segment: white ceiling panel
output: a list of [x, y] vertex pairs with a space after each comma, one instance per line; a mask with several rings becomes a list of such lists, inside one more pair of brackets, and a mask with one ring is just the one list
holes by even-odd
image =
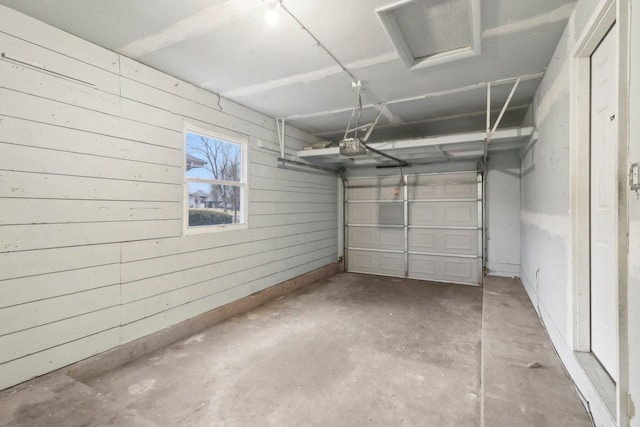
[[310, 83], [298, 82], [276, 89], [264, 91], [247, 95], [238, 96], [234, 98], [240, 103], [256, 110], [264, 112], [272, 117], [286, 117], [291, 112], [303, 115], [331, 111], [336, 105], [349, 108], [354, 105], [354, 97], [351, 86], [351, 82], [347, 76], [341, 73], [336, 73], [319, 81], [315, 81]]
[[[247, 38], [245, 26], [230, 24], [214, 29], [208, 32], [179, 42], [139, 57], [140, 61], [159, 69], [168, 70], [171, 74], [189, 81], [197, 81], [199, 86], [221, 93], [244, 91], [252, 87], [259, 91], [267, 91], [270, 86], [266, 83], [285, 78], [285, 84], [295, 83], [291, 80], [287, 81], [290, 76], [303, 75], [323, 70], [316, 78], [326, 75], [330, 77], [340, 75], [340, 68], [308, 37], [290, 37], [299, 31], [295, 23], [284, 20], [277, 26], [271, 27], [264, 21], [264, 9], [248, 11], [242, 21], [252, 29], [252, 36]], [[297, 61], [282, 61], [291, 52], [297, 52]], [[199, 66], [190, 67], [184, 66], [195, 61]]]
[[487, 30], [508, 25], [518, 27], [523, 27], [528, 23], [535, 24], [533, 23], [566, 21], [572, 11], [575, 4], [575, 0], [542, 0], [528, 1], [525, 6], [519, 1], [491, 0], [482, 0], [483, 14], [482, 13], [483, 30]]
[[[474, 132], [485, 128], [486, 116], [483, 112], [470, 115], [465, 115], [460, 117], [450, 118], [440, 118], [429, 120], [413, 126], [418, 130], [418, 135], [438, 135], [468, 132]], [[508, 111], [501, 120], [499, 129], [515, 128], [521, 125], [526, 114], [528, 108], [515, 108]], [[382, 135], [377, 135], [381, 138], [385, 137]], [[498, 114], [494, 114], [494, 121], [497, 115]]]
[[407, 70], [400, 60], [388, 62], [359, 70], [357, 76], [374, 92], [381, 98], [388, 101], [463, 87], [474, 84], [494, 81], [514, 77], [539, 73], [544, 71], [551, 57], [552, 53], [563, 30], [563, 25], [559, 23], [545, 25], [543, 30], [532, 30], [502, 38], [493, 38], [483, 41], [483, 53], [479, 56], [441, 65], [414, 71]]
[[398, 0], [326, 0], [320, 1], [298, 0], [284, 0], [284, 3], [295, 15], [318, 39], [322, 41], [341, 62], [348, 64], [368, 58], [375, 58], [393, 52], [396, 58], [394, 47], [383, 28], [375, 11]]
[[[314, 133], [321, 135], [319, 136], [338, 134], [343, 135], [353, 110], [350, 111], [343, 111], [329, 114], [325, 114], [315, 117], [315, 116], [300, 118], [293, 118], [289, 120], [290, 124], [297, 127], [303, 127], [307, 129], [311, 129]], [[373, 122], [379, 110], [373, 107], [363, 108], [359, 123], [362, 125]], [[380, 118], [377, 126], [383, 126], [390, 123], [389, 118], [382, 115]], [[353, 123], [357, 123], [357, 114], [354, 115]], [[331, 126], [336, 126], [336, 124], [339, 126], [335, 128], [331, 128]], [[355, 124], [351, 127], [357, 127]]]
[[[186, 1], [164, 0], [108, 1], [100, 0], [2, 0], [2, 4], [15, 9], [111, 50], [115, 50], [137, 40], [163, 31], [178, 22], [205, 13], [213, 4], [208, 0], [192, 0]], [[256, 5], [254, 1], [248, 0], [248, 4], [255, 8], [260, 8], [260, 4]]]
[[[501, 126], [519, 125], [565, 27], [575, 2], [564, 0], [481, 0], [481, 55], [412, 71], [401, 60], [376, 11], [396, 4], [399, 0], [283, 0], [278, 23], [270, 27], [264, 19], [267, 9], [262, 0], [55, 0], [0, 0], [2, 4], [232, 100], [274, 117], [288, 117], [290, 124], [323, 137], [338, 137], [344, 130], [354, 103], [352, 80], [362, 80], [363, 121], [370, 120], [376, 113], [376, 104], [390, 102], [371, 139], [422, 136], [482, 129], [483, 89], [454, 93], [460, 88], [524, 76], [536, 76], [522, 82]], [[423, 15], [432, 25], [420, 29], [421, 24], [413, 22], [413, 12], [404, 15], [412, 50], [418, 55], [429, 55], [433, 50], [456, 47], [468, 37], [462, 29], [466, 17], [453, 14], [464, 0], [419, 0], [436, 8]], [[495, 88], [496, 103], [505, 98], [510, 86]], [[454, 91], [451, 96], [428, 97], [422, 101], [413, 99], [424, 95]]]
[[[486, 111], [487, 99], [487, 90], [485, 85], [477, 88], [456, 93], [438, 96], [429, 97], [413, 101], [390, 105], [389, 108], [393, 114], [408, 122], [413, 122], [428, 119], [480, 111]], [[531, 103], [540, 80], [536, 79], [520, 82], [510, 103], [512, 107]], [[491, 109], [501, 109], [515, 83], [510, 83], [491, 87]]]

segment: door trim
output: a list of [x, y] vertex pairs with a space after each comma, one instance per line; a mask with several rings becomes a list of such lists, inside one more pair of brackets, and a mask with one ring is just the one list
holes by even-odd
[[574, 289], [574, 335], [574, 351], [591, 352], [590, 327], [590, 177], [590, 121], [591, 105], [590, 92], [591, 70], [590, 57], [615, 21], [615, 0], [608, 0], [599, 12], [593, 16], [575, 50], [572, 59], [571, 140], [570, 157], [571, 185], [572, 251], [572, 274]]

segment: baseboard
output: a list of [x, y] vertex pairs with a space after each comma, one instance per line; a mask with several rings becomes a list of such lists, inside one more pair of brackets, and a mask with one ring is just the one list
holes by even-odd
[[514, 278], [518, 278], [520, 275], [520, 265], [512, 264], [498, 263], [488, 262], [487, 267], [488, 275], [503, 277]]
[[165, 329], [138, 339], [61, 369], [55, 372], [62, 372], [80, 381], [85, 381], [179, 341], [218, 323], [248, 311], [300, 288], [330, 277], [338, 273], [340, 263], [334, 262], [328, 265], [263, 290], [225, 305], [214, 309]]

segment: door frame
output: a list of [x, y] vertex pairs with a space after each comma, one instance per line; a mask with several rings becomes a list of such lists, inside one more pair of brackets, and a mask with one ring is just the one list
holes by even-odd
[[590, 248], [590, 125], [591, 103], [590, 94], [591, 72], [591, 56], [613, 25], [618, 34], [618, 110], [617, 158], [618, 242], [618, 280], [616, 292], [618, 323], [618, 380], [616, 384], [616, 414], [611, 414], [617, 418], [619, 427], [628, 425], [627, 411], [628, 369], [627, 296], [628, 270], [627, 265], [628, 243], [628, 184], [626, 172], [628, 161], [628, 145], [629, 29], [629, 0], [601, 0], [577, 41], [571, 60], [570, 175], [571, 247], [571, 274], [573, 301], [573, 351], [591, 353]]

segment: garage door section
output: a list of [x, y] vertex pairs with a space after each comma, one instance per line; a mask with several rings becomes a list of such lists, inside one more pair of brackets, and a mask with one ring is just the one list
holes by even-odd
[[408, 277], [459, 283], [476, 284], [481, 283], [481, 254], [482, 242], [480, 237], [481, 223], [481, 187], [478, 173], [471, 173], [420, 175], [408, 176]]
[[404, 187], [400, 176], [390, 177], [367, 178], [349, 179], [347, 189], [347, 228], [348, 256], [349, 271], [384, 275], [405, 277], [406, 272], [405, 247], [405, 216]]
[[482, 276], [481, 235], [482, 213], [480, 176], [475, 172], [420, 175], [349, 179], [347, 187], [347, 253], [348, 271], [468, 284], [480, 284]]

